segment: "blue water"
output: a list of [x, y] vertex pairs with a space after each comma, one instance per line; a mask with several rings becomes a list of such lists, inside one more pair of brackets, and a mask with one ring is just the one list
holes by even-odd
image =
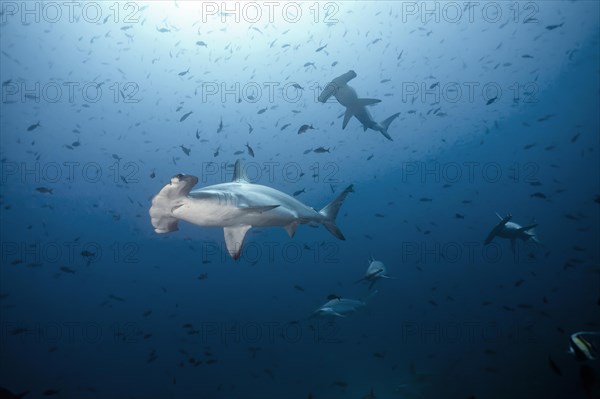
[[[599, 4], [591, 1], [466, 3], [380, 2], [278, 3], [273, 8], [265, 2], [231, 4], [188, 2], [116, 3], [25, 3], [5, 1], [0, 15], [1, 149], [0, 386], [25, 398], [364, 398], [372, 391], [376, 398], [599, 398], [599, 361], [579, 362], [567, 352], [570, 333], [600, 330]], [[232, 165], [240, 158], [251, 180], [291, 195], [319, 210], [351, 183], [355, 186], [338, 213], [337, 224], [347, 240], [338, 240], [324, 228], [301, 225], [292, 239], [282, 228], [255, 227], [248, 232], [240, 261], [228, 256], [222, 230], [179, 222], [179, 231], [155, 234], [148, 213], [152, 198], [179, 172], [199, 177], [197, 188], [232, 180]], [[349, 83], [361, 97], [382, 100], [369, 108], [376, 122], [401, 112], [388, 128], [392, 141], [352, 119], [342, 130], [344, 108], [333, 98], [323, 105], [316, 98], [329, 81], [352, 69], [358, 76]], [[496, 212], [523, 226], [535, 223], [539, 243], [518, 241], [513, 253], [509, 240], [498, 238], [485, 247], [483, 241], [498, 221]], [[332, 294], [351, 299], [369, 299], [364, 307], [345, 318], [310, 317]], [[354, 282], [364, 276], [371, 257], [383, 262], [391, 279], [377, 281], [374, 287]], [[592, 367], [597, 380], [586, 385], [579, 375], [584, 365]], [[303, 124], [315, 127], [298, 135]]]

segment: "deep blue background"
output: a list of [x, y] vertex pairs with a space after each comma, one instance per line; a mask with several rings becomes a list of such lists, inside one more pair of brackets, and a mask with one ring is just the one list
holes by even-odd
[[[55, 21], [43, 13], [26, 16], [18, 3], [4, 2], [1, 31], [1, 152], [0, 385], [35, 399], [51, 388], [66, 398], [307, 398], [361, 398], [373, 388], [377, 398], [532, 398], [585, 397], [579, 378], [579, 364], [567, 354], [569, 333], [600, 330], [600, 218], [598, 4], [594, 2], [495, 3], [504, 11], [495, 23], [475, 9], [474, 20], [449, 21], [449, 14], [427, 15], [420, 6], [414, 14], [402, 3], [333, 3], [328, 19], [322, 3], [318, 16], [304, 3], [302, 18], [292, 24], [278, 13], [271, 24], [266, 17], [254, 24], [210, 17], [204, 22], [199, 3], [159, 3], [128, 9], [121, 3], [118, 17], [106, 2], [98, 23], [63, 15]], [[338, 241], [323, 228], [300, 227], [292, 240], [283, 229], [251, 229], [241, 261], [235, 262], [226, 255], [222, 231], [180, 223], [177, 233], [154, 234], [148, 214], [151, 198], [177, 173], [196, 174], [202, 186], [230, 180], [233, 161], [245, 160], [249, 173], [264, 170], [254, 181], [290, 193], [306, 188], [298, 199], [319, 210], [348, 184], [355, 184], [337, 219], [347, 241]], [[370, 109], [376, 121], [401, 111], [390, 127], [391, 143], [375, 131], [364, 132], [355, 119], [342, 131], [339, 103], [317, 103], [318, 88], [351, 68], [359, 75], [351, 83], [360, 96], [383, 99]], [[364, 310], [346, 319], [309, 319], [331, 292], [351, 299], [367, 296], [368, 286], [353, 283], [364, 274], [370, 256], [384, 262], [392, 279], [376, 283], [379, 292]], [[508, 241], [497, 239], [487, 248], [481, 243], [497, 221], [495, 213], [511, 213], [518, 224], [538, 223], [540, 246], [519, 242], [513, 255]], [[477, 86], [472, 99], [464, 89], [456, 99], [450, 91], [435, 97], [440, 88]], [[90, 83], [101, 88], [97, 102], [85, 97], [80, 88]], [[487, 104], [494, 95], [480, 92], [487, 84], [503, 90], [497, 100]], [[301, 136], [295, 132], [305, 122], [316, 127]], [[331, 149], [329, 154], [305, 153], [320, 146]], [[549, 367], [549, 356], [559, 366], [561, 377]], [[293, 82], [305, 87], [300, 93], [288, 88]], [[255, 151], [254, 159], [245, 152], [247, 142]], [[273, 99], [268, 98], [268, 85], [276, 87]], [[35, 191], [42, 186], [53, 190], [52, 194]], [[187, 157], [179, 145], [192, 149]], [[54, 102], [54, 88], [62, 89]], [[416, 97], [407, 91], [419, 87]]]

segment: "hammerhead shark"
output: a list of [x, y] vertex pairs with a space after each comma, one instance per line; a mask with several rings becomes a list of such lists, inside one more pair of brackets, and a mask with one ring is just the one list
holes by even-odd
[[342, 204], [348, 194], [353, 191], [353, 185], [349, 186], [335, 199], [319, 211], [307, 206], [293, 197], [273, 188], [257, 184], [251, 184], [245, 174], [240, 160], [235, 163], [234, 177], [232, 182], [213, 185], [191, 191], [198, 181], [196, 176], [179, 174], [171, 178], [171, 182], [164, 186], [153, 199], [149, 213], [156, 233], [165, 233], [178, 230], [178, 221], [183, 220], [196, 225], [211, 227], [223, 227], [227, 250], [234, 260], [239, 258], [246, 233], [252, 226], [277, 226], [284, 227], [290, 237], [293, 237], [299, 224], [322, 225], [338, 239], [345, 240], [344, 236], [335, 223], [335, 219]]
[[366, 106], [375, 104], [382, 101], [378, 99], [364, 98], [359, 98], [355, 90], [346, 83], [353, 79], [358, 75], [352, 70], [351, 70], [335, 78], [329, 83], [326, 86], [319, 96], [318, 101], [324, 103], [333, 95], [340, 104], [346, 108], [342, 127], [344, 130], [352, 116], [356, 117], [363, 126], [364, 131], [370, 129], [381, 132], [388, 140], [393, 140], [387, 131], [389, 126], [394, 119], [398, 117], [400, 113], [397, 113], [389, 117], [380, 123], [375, 122]]

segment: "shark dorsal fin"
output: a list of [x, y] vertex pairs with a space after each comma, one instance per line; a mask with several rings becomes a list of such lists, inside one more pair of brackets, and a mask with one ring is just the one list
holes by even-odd
[[250, 183], [250, 182], [247, 177], [243, 168], [242, 162], [238, 159], [235, 164], [234, 169], [234, 174], [232, 182], [241, 183]]

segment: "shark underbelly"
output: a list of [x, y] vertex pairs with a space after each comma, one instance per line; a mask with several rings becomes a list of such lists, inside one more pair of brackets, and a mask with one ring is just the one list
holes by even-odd
[[272, 209], [262, 211], [260, 210], [251, 210], [230, 205], [210, 204], [202, 203], [190, 198], [185, 203], [173, 210], [173, 215], [177, 218], [199, 226], [212, 227], [227, 227], [244, 225], [268, 227], [271, 226], [286, 226], [294, 222], [301, 223], [317, 222], [321, 220], [321, 215], [312, 209], [292, 209], [288, 207], [280, 205]]

